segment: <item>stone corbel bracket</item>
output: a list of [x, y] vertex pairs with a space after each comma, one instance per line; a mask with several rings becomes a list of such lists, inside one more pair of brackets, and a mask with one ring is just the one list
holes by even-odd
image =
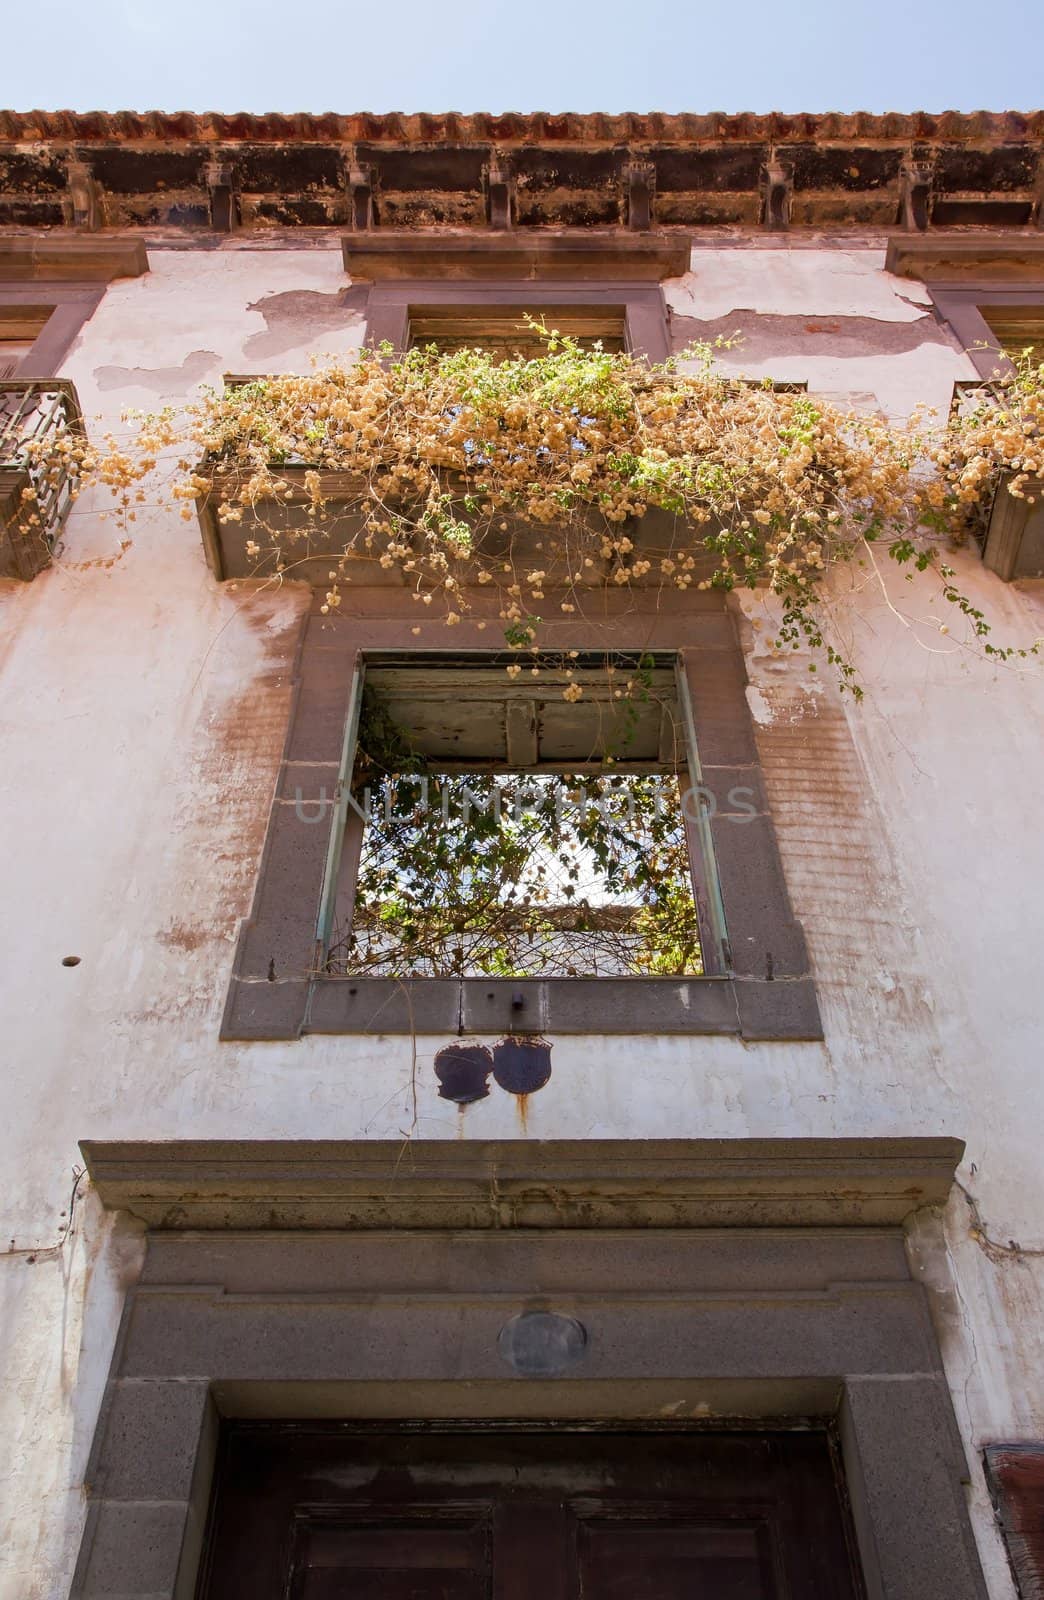
[[483, 173], [486, 192], [487, 221], [492, 229], [509, 230], [514, 224], [515, 181], [508, 161], [495, 150], [491, 155]]
[[346, 184], [348, 196], [348, 217], [349, 225], [353, 231], [367, 231], [376, 225], [375, 194], [375, 180], [372, 168], [357, 162], [352, 156], [346, 160]]
[[104, 224], [103, 192], [88, 163], [75, 159], [70, 159], [66, 168], [68, 189], [63, 208], [67, 222], [76, 228], [91, 232], [99, 230]]
[[230, 233], [238, 227], [240, 222], [240, 208], [236, 185], [234, 164], [228, 160], [214, 160], [208, 162], [205, 169], [205, 181], [208, 190], [211, 226], [215, 232]]
[[793, 188], [793, 168], [788, 164], [779, 161], [773, 152], [761, 172], [761, 221], [764, 228], [771, 231], [786, 231], [790, 228]]
[[656, 170], [652, 163], [630, 163], [624, 170], [624, 177], [627, 187], [627, 227], [635, 231], [648, 231], [653, 225]]
[[900, 224], [907, 232], [923, 232], [928, 229], [930, 218], [930, 207], [934, 170], [933, 162], [909, 157], [903, 164], [900, 171]]

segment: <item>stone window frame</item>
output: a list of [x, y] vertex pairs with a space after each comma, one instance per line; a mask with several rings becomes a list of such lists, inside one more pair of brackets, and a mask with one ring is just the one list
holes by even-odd
[[439, 308], [456, 307], [476, 310], [537, 309], [554, 306], [573, 306], [597, 312], [599, 308], [623, 312], [625, 344], [629, 352], [645, 354], [653, 363], [662, 363], [671, 354], [666, 303], [660, 285], [640, 282], [584, 283], [553, 281], [534, 282], [511, 278], [492, 283], [470, 281], [446, 282], [438, 278], [418, 278], [375, 283], [368, 291], [366, 343], [376, 346], [386, 342], [397, 352], [409, 347], [410, 306]]
[[[666, 1426], [665, 1417], [782, 1426], [827, 1422], [837, 1429], [868, 1600], [987, 1600], [963, 1487], [970, 1477], [923, 1285], [914, 1279], [904, 1248], [903, 1220], [920, 1206], [943, 1204], [964, 1146], [952, 1138], [843, 1140], [412, 1142], [338, 1142], [83, 1144], [84, 1156], [102, 1204], [125, 1211], [149, 1229], [141, 1278], [129, 1289], [87, 1471], [87, 1516], [71, 1600], [191, 1600], [203, 1545], [222, 1418], [482, 1423]], [[520, 1376], [497, 1351], [505, 1322], [531, 1307], [576, 1318], [587, 1331], [581, 1361], [549, 1379]]]
[[[0, 377], [0, 384], [18, 405], [23, 399], [14, 387], [38, 384], [43, 392], [53, 387], [63, 392], [66, 418], [84, 426], [74, 384], [56, 376], [82, 328], [105, 296], [105, 286], [92, 282], [56, 282], [49, 278], [36, 278], [32, 272], [12, 268], [0, 240], [0, 329], [29, 320], [39, 328], [34, 339], [7, 379]], [[27, 469], [16, 464], [0, 471], [0, 573], [4, 577], [15, 577], [28, 582], [50, 564], [54, 542], [60, 535], [65, 518], [63, 512], [56, 525], [30, 533], [13, 531], [20, 523], [23, 491], [28, 481]], [[14, 271], [15, 282], [5, 280], [5, 268]], [[48, 270], [55, 270], [53, 257], [45, 263]]]
[[1044, 310], [1044, 266], [1037, 286], [1014, 287], [1010, 282], [982, 279], [972, 284], [927, 285], [937, 314], [952, 330], [979, 374], [984, 380], [1013, 370], [1009, 358], [997, 346], [997, 340], [981, 310], [982, 306], [1030, 306]]
[[983, 343], [996, 345], [994, 337], [979, 308], [983, 304], [1017, 305], [1021, 304], [1044, 305], [1044, 238], [1039, 235], [997, 233], [980, 237], [970, 235], [898, 237], [888, 243], [884, 268], [890, 273], [922, 282], [939, 318], [949, 326], [982, 377], [989, 378], [1006, 363], [1006, 358], [974, 347]]
[[[938, 316], [950, 327], [983, 382], [1014, 373], [1013, 363], [997, 343], [997, 339], [983, 313], [983, 306], [1029, 306], [1044, 313], [1044, 260], [1040, 261], [1033, 276], [1022, 285], [987, 275], [955, 283], [927, 283], [927, 287]], [[1002, 492], [995, 496], [986, 525], [982, 551], [984, 566], [1006, 582], [1036, 574], [1032, 560], [1027, 561], [1026, 551], [1039, 546], [1039, 511], [1024, 497], [1016, 498]]]
[[[250, 915], [240, 929], [220, 1035], [223, 1040], [293, 1039], [303, 1034], [729, 1034], [752, 1040], [820, 1040], [823, 1033], [804, 935], [791, 910], [759, 763], [736, 619], [720, 594], [676, 596], [643, 614], [640, 597], [598, 599], [598, 618], [545, 628], [547, 649], [684, 654], [693, 714], [692, 740], [702, 771], [691, 776], [725, 802], [734, 788], [750, 788], [757, 810], [740, 829], [722, 803], [710, 828], [728, 938], [728, 970], [699, 978], [400, 979], [338, 976], [321, 972], [320, 906], [337, 857], [331, 828], [302, 823], [344, 777], [348, 745], [354, 741], [352, 693], [359, 653], [419, 654], [446, 649], [491, 653], [495, 642], [466, 617], [450, 641], [438, 623], [417, 625], [416, 607], [406, 620], [384, 589], [351, 592], [337, 614], [323, 618], [318, 594], [304, 623], [296, 665], [291, 720]], [[474, 238], [427, 234], [390, 238], [368, 232], [344, 236], [345, 269], [372, 280], [366, 290], [366, 342], [401, 349], [408, 343], [409, 306], [623, 308], [627, 346], [657, 362], [667, 358], [670, 342], [662, 279], [689, 267], [689, 239], [652, 233], [566, 240], [495, 232]], [[486, 598], [478, 591], [472, 615], [481, 619]], [[547, 614], [558, 616], [557, 597], [548, 593]]]
[[[980, 309], [984, 305], [1044, 307], [1044, 237], [1032, 233], [946, 236], [930, 234], [892, 238], [886, 250], [886, 271], [923, 282], [938, 318], [948, 326], [983, 381], [1013, 370], [1008, 357], [981, 346], [996, 346], [996, 340]], [[1026, 499], [999, 493], [991, 506], [983, 544], [984, 566], [1005, 581], [1040, 576], [1041, 510]]]
[[[722, 595], [680, 596], [642, 613], [639, 593], [599, 617], [548, 625], [547, 649], [672, 653], [682, 661], [691, 704], [692, 740], [700, 765], [691, 778], [716, 798], [709, 827], [728, 940], [729, 966], [718, 976], [489, 979], [350, 977], [320, 971], [324, 887], [336, 870], [338, 820], [355, 729], [357, 664], [368, 654], [418, 656], [447, 650], [445, 626], [430, 621], [414, 636], [416, 609], [396, 614], [387, 589], [364, 598], [350, 595], [338, 613], [323, 616], [318, 594], [304, 620], [296, 660], [290, 722], [250, 914], [241, 925], [220, 1035], [223, 1040], [295, 1039], [306, 1033], [345, 1035], [632, 1034], [735, 1035], [747, 1040], [819, 1040], [823, 1032], [804, 934], [791, 909], [759, 760], [736, 616]], [[496, 642], [469, 617], [454, 629], [453, 652], [492, 654]], [[728, 797], [741, 789], [752, 796], [739, 803]]]
[[140, 276], [149, 271], [145, 246], [140, 240], [100, 241], [71, 238], [38, 240], [16, 237], [0, 240], [0, 324], [7, 308], [14, 314], [27, 308], [50, 311], [29, 352], [21, 359], [15, 375], [20, 379], [54, 377], [81, 330], [102, 301], [108, 284], [116, 278]]
[[13, 375], [19, 378], [47, 378], [55, 376], [84, 324], [94, 314], [106, 291], [93, 284], [57, 284], [41, 282], [30, 285], [13, 285], [0, 282], [0, 332], [5, 321], [13, 320], [19, 312], [33, 311], [46, 312], [46, 319], [31, 348], [20, 361]]

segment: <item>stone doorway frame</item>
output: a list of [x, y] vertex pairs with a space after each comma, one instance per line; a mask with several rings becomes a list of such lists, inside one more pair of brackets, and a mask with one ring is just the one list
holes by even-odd
[[[465, 1143], [84, 1144], [84, 1156], [103, 1203], [132, 1212], [150, 1226], [145, 1268], [127, 1300], [88, 1472], [89, 1513], [72, 1593], [74, 1600], [192, 1600], [202, 1548], [221, 1417], [685, 1424], [729, 1418], [781, 1425], [816, 1418], [837, 1423], [868, 1600], [986, 1600], [962, 1485], [969, 1476], [923, 1288], [909, 1276], [901, 1223], [916, 1208], [943, 1203], [963, 1147], [954, 1139], [637, 1141]], [[582, 1358], [553, 1378], [525, 1378], [506, 1364], [497, 1342], [505, 1323], [522, 1310], [551, 1310], [579, 1320], [588, 1335]]]

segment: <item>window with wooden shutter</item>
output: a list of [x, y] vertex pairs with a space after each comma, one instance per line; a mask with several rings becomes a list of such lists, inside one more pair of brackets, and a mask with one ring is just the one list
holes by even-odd
[[1017, 358], [1027, 351], [1035, 362], [1044, 361], [1044, 305], [996, 305], [982, 304], [979, 309], [999, 348], [1010, 358]]
[[545, 354], [548, 345], [541, 328], [568, 338], [586, 349], [600, 348], [610, 352], [623, 352], [625, 345], [625, 306], [600, 305], [589, 307], [573, 305], [517, 306], [447, 305], [409, 307], [409, 342], [412, 347], [434, 347], [443, 355], [463, 349], [481, 348], [495, 354], [500, 360], [531, 359]]

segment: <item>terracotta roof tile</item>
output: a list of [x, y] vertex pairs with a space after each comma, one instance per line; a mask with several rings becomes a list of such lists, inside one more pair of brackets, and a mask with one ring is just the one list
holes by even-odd
[[1044, 111], [909, 113], [728, 114], [596, 113], [386, 113], [297, 113], [83, 112], [34, 110], [29, 112], [0, 111], [0, 141], [29, 141], [211, 143], [319, 142], [458, 143], [476, 142], [590, 144], [659, 142], [720, 143], [749, 140], [777, 142], [890, 141], [1003, 142], [1044, 139]]

